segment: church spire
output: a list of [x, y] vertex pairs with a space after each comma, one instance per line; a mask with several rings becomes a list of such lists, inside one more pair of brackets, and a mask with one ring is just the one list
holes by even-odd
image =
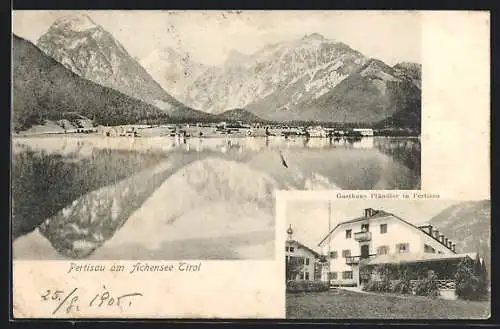
[[292, 240], [293, 232], [293, 228], [292, 230], [291, 224], [290, 224], [287, 230], [288, 240]]

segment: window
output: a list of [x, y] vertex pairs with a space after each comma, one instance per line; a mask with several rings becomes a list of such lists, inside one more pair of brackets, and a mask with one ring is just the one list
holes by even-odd
[[404, 253], [409, 252], [409, 244], [407, 243], [401, 243], [396, 245], [396, 250], [400, 253]]
[[309, 272], [306, 272], [305, 275], [305, 280], [309, 280], [310, 276], [309, 277]]
[[348, 230], [346, 230], [346, 239], [347, 239], [351, 238], [352, 234], [352, 230], [350, 229]]
[[309, 265], [310, 261], [309, 258], [305, 258], [305, 265]]
[[286, 256], [286, 263], [290, 262], [289, 261], [289, 256]]
[[294, 252], [294, 247], [290, 247], [289, 250], [290, 252]]
[[342, 279], [346, 280], [347, 279], [353, 279], [353, 272], [351, 271], [343, 271], [342, 274]]
[[343, 258], [350, 257], [351, 255], [351, 251], [349, 250], [343, 250], [342, 252], [342, 256]]
[[369, 230], [369, 224], [362, 224], [361, 227], [361, 231], [364, 232], [368, 232]]
[[330, 280], [337, 280], [338, 278], [338, 273], [336, 272], [330, 272], [329, 274]]
[[286, 253], [287, 252], [289, 251], [289, 247], [287, 245], [285, 249], [286, 249]]
[[388, 246], [379, 246], [377, 249], [377, 254], [380, 255], [384, 255], [388, 254], [389, 248]]
[[339, 256], [338, 255], [337, 251], [331, 251], [330, 253], [330, 257], [331, 259], [335, 259]]
[[384, 234], [387, 233], [387, 224], [381, 224], [380, 227], [380, 234]]
[[436, 250], [432, 247], [426, 244], [424, 244], [424, 252], [427, 253], [436, 253]]

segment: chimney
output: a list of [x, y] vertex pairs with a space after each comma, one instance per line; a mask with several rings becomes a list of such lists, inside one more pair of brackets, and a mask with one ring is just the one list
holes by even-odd
[[452, 245], [452, 248], [451, 248], [454, 253], [455, 251], [456, 244], [454, 242]]
[[434, 230], [433, 233], [435, 238], [438, 239], [439, 239], [440, 234], [439, 231], [440, 230]]
[[445, 238], [443, 234], [439, 234], [439, 240], [443, 245], [444, 243], [444, 238]]
[[444, 237], [443, 240], [445, 246], [448, 246], [448, 238], [446, 237]]
[[433, 230], [432, 225], [429, 225], [428, 228], [428, 233], [431, 237], [433, 234]]
[[365, 209], [364, 210], [364, 217], [367, 218], [368, 218], [374, 215], [375, 214], [375, 210], [371, 208], [367, 208]]

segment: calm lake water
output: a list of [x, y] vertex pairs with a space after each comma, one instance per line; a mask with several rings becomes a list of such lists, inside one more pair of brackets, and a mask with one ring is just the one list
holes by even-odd
[[[160, 137], [140, 138], [87, 136], [77, 137], [44, 136], [40, 137], [18, 138], [13, 139], [12, 180], [13, 237], [17, 238], [34, 231], [47, 239], [58, 254], [68, 258], [125, 258], [133, 256], [124, 252], [120, 255], [115, 249], [136, 250], [138, 245], [148, 245], [143, 254], [135, 252], [134, 257], [169, 259], [177, 257], [172, 250], [186, 250], [186, 241], [199, 241], [204, 250], [197, 255], [196, 247], [190, 248], [189, 257], [207, 259], [274, 258], [274, 215], [273, 190], [279, 189], [420, 189], [420, 140], [416, 138], [394, 138], [380, 137], [364, 138], [358, 141], [274, 137], [266, 138], [194, 138]], [[22, 252], [25, 258], [34, 257], [25, 246]], [[154, 241], [160, 229], [166, 231], [159, 241]], [[212, 256], [206, 252], [211, 249], [216, 250]], [[186, 258], [180, 251], [176, 255]], [[215, 236], [222, 245], [214, 241]]]

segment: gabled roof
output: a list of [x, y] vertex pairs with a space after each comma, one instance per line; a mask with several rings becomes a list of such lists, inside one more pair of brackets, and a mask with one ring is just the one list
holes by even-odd
[[449, 247], [434, 237], [429, 235], [418, 227], [411, 223], [397, 216], [392, 213], [387, 212], [383, 210], [375, 210], [375, 212], [372, 216], [368, 217], [363, 216], [339, 223], [319, 242], [318, 247], [340, 226], [345, 224], [359, 222], [389, 216], [391, 216], [412, 227], [423, 234], [432, 238], [439, 243], [454, 253]]
[[297, 245], [301, 248], [305, 249], [312, 253], [317, 257], [320, 257], [320, 254], [314, 250], [301, 243], [296, 240], [287, 240], [286, 243], [289, 244], [293, 244]]
[[368, 218], [364, 216], [359, 217], [346, 221], [339, 223], [340, 226], [340, 224], [353, 223], [355, 222], [369, 220], [384, 217], [390, 215], [394, 215], [383, 210], [373, 210], [376, 212]]

